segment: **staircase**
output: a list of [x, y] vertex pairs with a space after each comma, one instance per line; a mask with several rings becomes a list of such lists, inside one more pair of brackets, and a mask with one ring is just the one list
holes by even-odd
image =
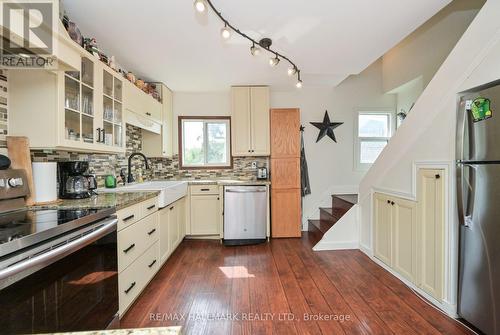
[[332, 208], [320, 208], [320, 220], [309, 220], [308, 230], [312, 232], [316, 232], [322, 236], [352, 207], [356, 204], [358, 200], [358, 196], [354, 194], [347, 194], [343, 195], [332, 195]]

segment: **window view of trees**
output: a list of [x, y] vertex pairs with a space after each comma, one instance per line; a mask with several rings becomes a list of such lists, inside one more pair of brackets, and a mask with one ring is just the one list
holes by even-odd
[[219, 120], [202, 120], [182, 119], [182, 165], [195, 167], [212, 166], [216, 167], [221, 166], [230, 166], [229, 141], [228, 135], [229, 133], [229, 120], [225, 119]]

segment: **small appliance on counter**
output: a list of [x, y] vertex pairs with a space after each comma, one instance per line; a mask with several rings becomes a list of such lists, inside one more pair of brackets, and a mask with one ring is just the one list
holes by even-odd
[[57, 163], [53, 162], [32, 162], [32, 169], [34, 188], [34, 196], [36, 204], [45, 204], [52, 203], [57, 201]]
[[258, 168], [257, 173], [257, 179], [259, 180], [263, 180], [268, 179], [268, 177], [267, 168], [265, 167], [260, 167], [262, 168]]
[[85, 174], [89, 167], [89, 163], [84, 161], [70, 161], [66, 162], [58, 162], [59, 188], [59, 197], [63, 199], [76, 199], [89, 198], [97, 187], [97, 183], [94, 176]]

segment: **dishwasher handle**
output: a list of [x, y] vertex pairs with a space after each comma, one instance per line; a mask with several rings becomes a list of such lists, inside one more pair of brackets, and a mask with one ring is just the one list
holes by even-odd
[[228, 189], [224, 191], [228, 193], [263, 193], [268, 191], [265, 189]]

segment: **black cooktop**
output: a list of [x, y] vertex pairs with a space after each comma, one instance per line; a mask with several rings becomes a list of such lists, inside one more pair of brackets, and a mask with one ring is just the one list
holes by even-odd
[[8, 242], [15, 239], [42, 231], [97, 212], [97, 209], [73, 210], [67, 210], [47, 209], [45, 210], [24, 210], [12, 212], [4, 214], [0, 214], [0, 244]]
[[17, 249], [27, 247], [67, 232], [87, 224], [95, 222], [114, 213], [114, 209], [110, 208], [102, 209], [89, 209], [27, 209], [0, 214], [0, 257]]

